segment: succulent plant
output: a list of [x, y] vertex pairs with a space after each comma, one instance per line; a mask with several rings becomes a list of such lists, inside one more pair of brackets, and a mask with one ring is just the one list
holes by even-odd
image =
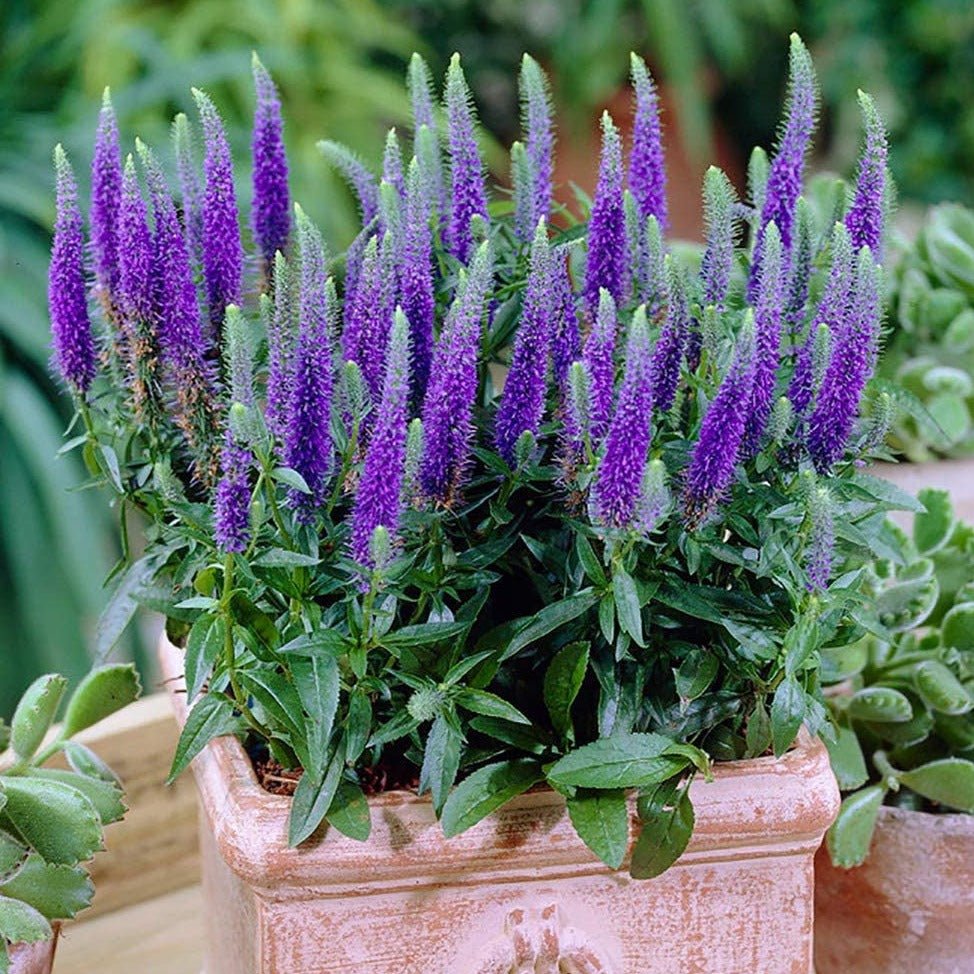
[[892, 328], [882, 374], [902, 388], [914, 407], [898, 420], [890, 434], [890, 445], [917, 462], [940, 456], [968, 455], [974, 452], [974, 212], [958, 204], [946, 204], [932, 208], [914, 246], [905, 253], [897, 268], [890, 305]]
[[856, 643], [822, 653], [822, 681], [838, 685], [828, 701], [838, 731], [829, 748], [839, 786], [846, 793], [837, 819], [828, 834], [827, 843], [834, 864], [845, 867], [859, 865], [867, 855], [880, 807], [884, 803], [917, 810], [974, 812], [974, 527], [957, 521], [947, 492], [926, 488], [918, 495], [927, 510], [916, 515], [911, 537], [889, 524], [892, 558], [870, 566], [874, 619], [864, 623], [870, 631]]
[[[0, 974], [9, 970], [8, 947], [15, 943], [43, 941], [53, 936], [52, 922], [71, 918], [91, 904], [94, 888], [84, 864], [103, 848], [103, 827], [122, 818], [126, 810], [120, 780], [92, 750], [72, 737], [135, 699], [141, 689], [133, 666], [121, 663], [93, 669], [68, 699], [59, 729], [50, 733], [68, 685], [65, 677], [55, 674], [42, 675], [27, 688], [8, 726], [0, 720], [0, 745], [7, 751], [0, 777]], [[47, 767], [48, 760], [62, 752], [68, 768]]]

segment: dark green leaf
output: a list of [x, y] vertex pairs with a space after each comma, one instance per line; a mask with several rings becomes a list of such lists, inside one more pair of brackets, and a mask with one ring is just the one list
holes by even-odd
[[202, 696], [190, 710], [176, 747], [174, 758], [167, 781], [171, 783], [179, 775], [210, 741], [218, 737], [236, 733], [240, 728], [240, 720], [234, 713], [232, 705], [225, 696], [209, 693]]
[[356, 688], [349, 696], [348, 713], [344, 724], [346, 737], [346, 758], [349, 763], [357, 761], [365, 747], [371, 732], [372, 714], [372, 706], [368, 694]]
[[457, 705], [471, 712], [485, 716], [498, 718], [515, 723], [530, 724], [530, 720], [514, 706], [493, 693], [471, 688], [462, 688], [453, 697]]
[[580, 690], [588, 667], [589, 657], [589, 642], [573, 642], [563, 647], [553, 658], [545, 674], [543, 688], [544, 701], [556, 731], [563, 737], [570, 737], [573, 733], [571, 714], [571, 708]]
[[418, 646], [427, 647], [446, 640], [455, 638], [466, 632], [469, 628], [469, 622], [436, 622], [406, 626], [394, 631], [390, 631], [382, 640], [383, 645], [392, 650]]
[[640, 647], [644, 647], [641, 612], [641, 604], [638, 591], [635, 582], [631, 576], [620, 568], [614, 571], [612, 579], [612, 587], [618, 621], [622, 630], [634, 640]]
[[187, 698], [190, 702], [194, 700], [210, 677], [212, 670], [225, 647], [226, 637], [226, 624], [222, 616], [208, 614], [200, 616], [190, 629], [187, 639], [184, 663], [184, 669], [187, 688]]
[[367, 799], [359, 786], [346, 778], [342, 778], [326, 817], [327, 822], [343, 834], [358, 841], [365, 841], [369, 838], [371, 830], [371, 814]]
[[607, 576], [588, 539], [582, 533], [576, 533], [575, 538], [576, 550], [581, 564], [586, 574], [593, 583], [600, 587], [604, 587], [607, 583]]
[[139, 605], [138, 595], [152, 578], [156, 568], [148, 558], [142, 558], [131, 565], [120, 578], [112, 594], [101, 613], [96, 626], [92, 653], [97, 664], [103, 662], [116, 645], [133, 617]]
[[693, 832], [695, 821], [695, 815], [689, 795], [689, 781], [681, 785], [677, 782], [667, 781], [642, 791], [638, 803], [638, 809], [642, 827], [634, 847], [630, 867], [630, 875], [636, 879], [649, 879], [659, 876], [673, 865], [685, 851]]
[[777, 687], [773, 698], [770, 715], [773, 750], [776, 757], [780, 757], [792, 745], [805, 718], [806, 710], [805, 695], [801, 686], [795, 678], [788, 676]]
[[243, 593], [238, 591], [233, 593], [229, 605], [231, 615], [239, 628], [241, 635], [249, 648], [263, 662], [277, 662], [276, 650], [280, 641], [279, 635], [272, 619], [249, 600]]
[[690, 651], [682, 662], [678, 670], [674, 673], [677, 692], [681, 699], [688, 701], [694, 700], [701, 696], [708, 688], [716, 676], [719, 669], [719, 662], [715, 654], [703, 649]]
[[419, 725], [420, 721], [416, 720], [405, 708], [394, 714], [385, 724], [378, 728], [369, 741], [367, 746], [376, 747], [397, 740], [413, 732]]
[[531, 643], [547, 635], [581, 615], [595, 604], [597, 597], [593, 589], [587, 588], [566, 598], [544, 607], [521, 628], [517, 632], [503, 651], [501, 659], [505, 660], [511, 658]]
[[272, 472], [273, 479], [303, 494], [309, 495], [312, 493], [310, 488], [304, 478], [296, 470], [286, 467], [277, 467]]
[[439, 815], [454, 782], [459, 768], [461, 749], [461, 737], [454, 725], [445, 715], [441, 714], [433, 720], [426, 742], [420, 776], [420, 793], [430, 790], [435, 812]]
[[330, 761], [322, 771], [316, 774], [306, 771], [300, 779], [293, 795], [288, 827], [288, 845], [295, 848], [312, 835], [325, 818], [331, 807], [341, 781], [345, 763], [345, 751], [344, 742], [340, 740]]
[[530, 759], [521, 758], [492, 764], [480, 769], [467, 777], [452, 791], [444, 806], [441, 819], [443, 832], [449, 838], [468, 829], [513, 798], [526, 791], [544, 778], [540, 763]]
[[271, 548], [253, 560], [252, 565], [263, 567], [281, 567], [285, 568], [298, 567], [311, 567], [319, 564], [320, 559], [312, 556], [280, 548]]
[[567, 806], [571, 821], [579, 836], [592, 852], [613, 870], [619, 868], [627, 852], [629, 836], [629, 816], [625, 791], [621, 789], [603, 790], [578, 789], [573, 797], [568, 797]]
[[564, 756], [549, 769], [548, 778], [557, 785], [604, 789], [639, 787], [655, 783], [671, 777], [690, 762], [682, 754], [674, 753], [674, 742], [668, 738], [653, 733], [626, 733], [603, 738], [579, 748]]
[[542, 754], [551, 746], [551, 742], [535, 727], [530, 727], [520, 723], [515, 723], [490, 717], [479, 716], [470, 721], [470, 727], [476, 731], [519, 750], [538, 755]]

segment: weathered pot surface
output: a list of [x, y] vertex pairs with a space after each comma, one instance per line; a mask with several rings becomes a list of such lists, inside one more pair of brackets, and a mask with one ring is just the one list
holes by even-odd
[[860, 867], [846, 871], [832, 866], [826, 849], [821, 850], [816, 861], [816, 930], [815, 961], [818, 974], [970, 974], [974, 969], [974, 816], [957, 814], [939, 815], [882, 807], [867, 861]]
[[20, 943], [8, 947], [10, 961], [9, 974], [51, 974], [57, 944], [58, 932], [55, 927], [55, 936], [49, 940], [30, 944]]
[[[838, 794], [824, 747], [808, 738], [780, 760], [762, 759], [721, 766], [712, 785], [699, 780], [692, 785], [697, 827], [686, 854], [656, 881], [636, 881], [599, 863], [574, 834], [561, 797], [548, 789], [530, 792], [453, 840], [443, 837], [428, 800], [400, 791], [371, 798], [373, 833], [364, 845], [334, 833], [291, 850], [285, 842], [289, 800], [261, 790], [247, 755], [234, 739], [213, 741], [192, 764], [200, 795], [208, 974], [512, 974], [523, 971], [578, 974], [812, 974], [813, 855], [838, 808]], [[159, 655], [179, 719], [185, 720], [186, 702], [176, 683], [182, 672], [181, 653], [162, 640]]]

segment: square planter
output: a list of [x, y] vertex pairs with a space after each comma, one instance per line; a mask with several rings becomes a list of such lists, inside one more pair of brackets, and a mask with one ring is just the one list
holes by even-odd
[[824, 847], [817, 858], [815, 958], [818, 974], [965, 974], [974, 970], [974, 816], [955, 814], [939, 815], [882, 807], [868, 858], [862, 866], [849, 870], [834, 868]]
[[[598, 862], [574, 833], [561, 797], [547, 788], [529, 792], [455, 839], [444, 839], [428, 800], [403, 791], [371, 798], [373, 828], [370, 840], [361, 844], [333, 832], [291, 850], [285, 841], [289, 799], [267, 793], [258, 784], [246, 753], [235, 739], [222, 738], [210, 743], [192, 764], [201, 799], [201, 840], [207, 937], [205, 974], [539, 974], [808, 974], [812, 971], [813, 857], [838, 809], [838, 792], [823, 746], [806, 738], [780, 760], [765, 758], [719, 766], [714, 783], [693, 782], [696, 830], [684, 857], [660, 879], [639, 882]], [[185, 720], [186, 702], [176, 683], [182, 671], [181, 652], [162, 640], [160, 654], [179, 720]]]

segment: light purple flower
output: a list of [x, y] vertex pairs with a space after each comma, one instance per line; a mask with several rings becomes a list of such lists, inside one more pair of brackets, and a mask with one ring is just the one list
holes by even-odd
[[296, 336], [296, 292], [293, 269], [279, 250], [274, 257], [274, 291], [273, 308], [268, 321], [268, 368], [266, 394], [266, 415], [268, 427], [272, 434], [279, 438], [284, 435], [290, 399], [291, 357]]
[[773, 221], [779, 230], [787, 267], [792, 248], [795, 211], [798, 198], [801, 192], [805, 161], [816, 120], [817, 106], [817, 84], [813, 65], [809, 53], [797, 34], [792, 34], [789, 67], [789, 94], [781, 136], [769, 173], [751, 267], [751, 274], [748, 284], [748, 300], [752, 304], [756, 301], [766, 228]]
[[251, 148], [253, 164], [252, 182], [253, 192], [251, 223], [253, 238], [262, 261], [264, 274], [269, 275], [273, 267], [274, 256], [277, 251], [286, 252], [291, 226], [290, 198], [288, 186], [288, 165], [283, 138], [283, 125], [280, 100], [276, 86], [255, 52], [252, 62], [256, 99]]
[[432, 256], [432, 234], [419, 164], [415, 157], [410, 164], [403, 220], [401, 252], [398, 270], [399, 300], [410, 327], [413, 367], [411, 371], [412, 390], [411, 401], [420, 404], [427, 386], [432, 355], [435, 314], [435, 299]]
[[571, 363], [577, 360], [581, 354], [581, 338], [579, 330], [577, 308], [568, 267], [567, 249], [562, 247], [554, 247], [551, 254], [553, 301], [553, 312], [555, 316], [554, 335], [552, 341], [552, 361], [555, 384], [563, 390]]
[[814, 466], [819, 473], [826, 473], [843, 455], [858, 412], [861, 395], [873, 371], [882, 315], [880, 284], [882, 270], [875, 264], [869, 247], [863, 247], [859, 253], [851, 308], [835, 333], [831, 358], [823, 376], [822, 383], [809, 423], [807, 444]]
[[613, 408], [615, 381], [615, 354], [617, 327], [617, 308], [611, 294], [604, 288], [600, 293], [598, 309], [592, 329], [585, 341], [582, 360], [588, 382], [589, 402], [589, 427], [593, 446], [598, 446], [607, 431]]
[[853, 203], [845, 219], [845, 224], [849, 230], [853, 248], [857, 252], [863, 246], [869, 246], [877, 262], [882, 262], [883, 229], [885, 210], [886, 168], [888, 150], [884, 125], [871, 97], [860, 90], [859, 99], [865, 123], [865, 137], [862, 155], [860, 160]]
[[658, 97], [655, 86], [642, 58], [633, 53], [631, 57], [631, 76], [635, 97], [632, 143], [629, 166], [628, 185], [635, 198], [643, 222], [650, 216], [655, 216], [664, 231], [668, 223], [666, 192], [666, 179]]
[[775, 388], [780, 357], [781, 325], [786, 280], [782, 244], [776, 225], [772, 222], [766, 228], [764, 254], [761, 269], [755, 317], [756, 345], [754, 376], [751, 400], [741, 454], [746, 457], [754, 455], [761, 447], [775, 398]]
[[214, 536], [218, 549], [226, 553], [239, 553], [245, 551], [250, 539], [249, 519], [251, 490], [250, 485], [250, 471], [252, 464], [252, 455], [246, 447], [236, 442], [231, 431], [227, 429], [221, 457], [221, 475], [216, 487], [214, 499]]
[[409, 358], [409, 325], [401, 309], [397, 309], [389, 340], [382, 394], [372, 434], [368, 446], [351, 516], [351, 542], [352, 556], [357, 562], [374, 567], [371, 551], [373, 534], [379, 526], [386, 528], [393, 544], [396, 537], [402, 505], [402, 493], [405, 470], [410, 379]]
[[536, 224], [533, 220], [534, 201], [532, 195], [532, 184], [530, 166], [524, 145], [516, 140], [510, 148], [510, 162], [514, 207], [514, 229], [516, 237], [523, 243], [531, 240]]
[[589, 224], [587, 261], [584, 290], [586, 309], [590, 315], [594, 315], [599, 303], [599, 292], [604, 287], [618, 305], [625, 299], [628, 262], [622, 179], [622, 153], [620, 135], [607, 111], [602, 116], [602, 146], [598, 181]]
[[368, 226], [377, 215], [379, 208], [379, 197], [377, 181], [375, 176], [355, 153], [343, 145], [330, 140], [324, 140], [317, 143], [318, 148], [326, 158], [340, 173], [354, 193], [359, 205], [363, 227]]
[[300, 264], [300, 278], [298, 302], [298, 335], [290, 362], [290, 398], [287, 425], [284, 438], [284, 462], [303, 476], [311, 494], [291, 491], [290, 501], [301, 521], [311, 522], [316, 508], [324, 501], [328, 476], [331, 472], [334, 452], [330, 426], [333, 388], [333, 363], [330, 345], [324, 247], [319, 233], [301, 209], [295, 206]]
[[537, 61], [524, 53], [519, 78], [519, 87], [523, 128], [525, 135], [525, 149], [530, 179], [528, 227], [528, 240], [539, 220], [547, 220], [551, 206], [552, 192], [554, 133], [551, 104], [547, 80]]
[[807, 505], [810, 524], [810, 531], [805, 551], [805, 566], [808, 579], [808, 588], [812, 591], [821, 591], [828, 587], [834, 561], [835, 527], [831, 499], [827, 488], [815, 484], [810, 490]]
[[733, 361], [703, 419], [698, 438], [692, 449], [684, 483], [683, 504], [687, 525], [692, 530], [703, 522], [720, 502], [732, 483], [737, 465], [751, 399], [755, 370], [755, 341], [752, 311], [748, 310], [742, 330], [738, 337]]
[[690, 328], [690, 315], [687, 297], [687, 285], [681, 273], [670, 257], [666, 257], [666, 277], [667, 297], [666, 318], [651, 357], [651, 375], [654, 403], [661, 412], [667, 412], [672, 408], [679, 382], [681, 367], [687, 347]]
[[444, 177], [440, 142], [434, 109], [433, 82], [427, 65], [419, 54], [413, 53], [408, 70], [407, 79], [412, 105], [414, 136], [414, 154], [418, 161], [430, 216], [437, 212], [442, 216], [448, 212], [449, 204]]
[[665, 247], [660, 226], [655, 216], [649, 216], [638, 234], [638, 251], [635, 258], [635, 276], [634, 285], [637, 299], [646, 305], [650, 317], [655, 317], [666, 304]]
[[723, 310], [729, 288], [734, 256], [735, 240], [738, 228], [737, 197], [731, 182], [721, 169], [711, 166], [705, 175], [704, 184], [704, 216], [706, 227], [706, 247], [701, 265], [701, 276], [703, 287], [703, 303]]
[[477, 368], [482, 324], [487, 296], [492, 284], [493, 266], [489, 244], [485, 241], [475, 252], [469, 271], [450, 310], [435, 348], [429, 383], [423, 405], [422, 420], [424, 435], [424, 450], [419, 473], [420, 486], [424, 495], [432, 501], [448, 506], [456, 501], [469, 461], [473, 429], [471, 418], [477, 391]]
[[516, 444], [525, 431], [537, 436], [544, 413], [551, 342], [554, 329], [554, 292], [546, 221], [542, 216], [538, 223], [532, 246], [530, 268], [525, 290], [523, 309], [515, 340], [513, 356], [496, 416], [495, 427], [495, 442], [499, 453], [512, 468], [516, 463]]
[[84, 237], [82, 217], [78, 204], [76, 182], [72, 168], [62, 147], [59, 143], [53, 152], [56, 177], [57, 211], [49, 272], [48, 295], [55, 363], [64, 381], [82, 396], [87, 392], [96, 372], [95, 349], [87, 306], [84, 266]]
[[644, 475], [652, 429], [653, 395], [649, 331], [644, 306], [640, 306], [633, 316], [625, 354], [625, 372], [616, 407], [606, 439], [605, 452], [598, 467], [592, 493], [592, 507], [594, 518], [598, 523], [615, 528], [632, 528], [640, 505]]
[[191, 129], [187, 116], [180, 112], [174, 119], [172, 132], [176, 161], [177, 176], [180, 188], [183, 219], [187, 243], [192, 261], [198, 267], [202, 265], [203, 249], [202, 195], [195, 156]]
[[468, 262], [474, 246], [471, 224], [473, 217], [481, 217], [486, 224], [488, 217], [486, 190], [483, 166], [475, 134], [475, 119], [470, 92], [460, 64], [459, 54], [453, 54], [448, 70], [445, 94], [448, 122], [448, 136], [451, 172], [451, 203], [447, 250], [463, 264]]
[[210, 98], [202, 91], [193, 89], [203, 128], [205, 148], [204, 168], [205, 182], [202, 210], [203, 238], [203, 270], [210, 326], [214, 335], [220, 335], [226, 304], [240, 302], [242, 294], [243, 252], [238, 219], [232, 159], [222, 121]]
[[122, 163], [117, 122], [109, 91], [106, 87], [103, 96], [92, 162], [90, 224], [91, 246], [96, 280], [108, 309], [112, 305], [118, 277], [116, 224], [121, 195]]
[[809, 205], [803, 196], [798, 199], [795, 238], [791, 260], [791, 264], [784, 318], [793, 339], [797, 338], [804, 323], [812, 270], [813, 249], [812, 236], [812, 226], [813, 216]]

